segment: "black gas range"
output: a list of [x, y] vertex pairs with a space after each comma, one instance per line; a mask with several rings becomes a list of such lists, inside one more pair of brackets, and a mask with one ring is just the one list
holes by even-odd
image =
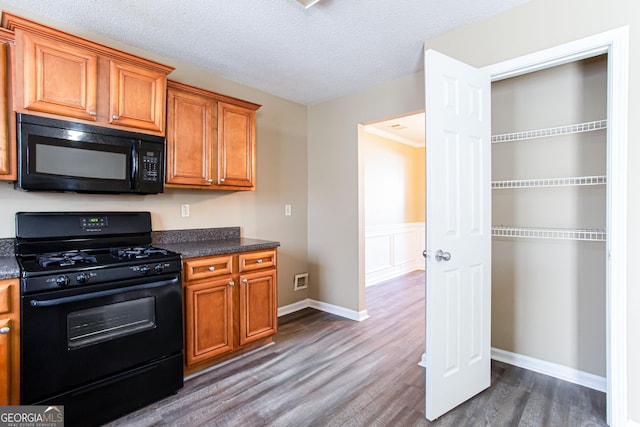
[[151, 218], [149, 212], [25, 212], [16, 214], [16, 254], [21, 273], [21, 404], [64, 405], [66, 425], [97, 425], [177, 391], [183, 385], [181, 258], [179, 254], [151, 245]]

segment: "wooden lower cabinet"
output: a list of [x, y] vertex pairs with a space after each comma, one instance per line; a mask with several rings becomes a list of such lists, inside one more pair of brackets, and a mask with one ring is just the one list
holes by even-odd
[[277, 253], [275, 249], [187, 259], [183, 260], [183, 271], [185, 343], [185, 373], [190, 374], [233, 356], [270, 342], [277, 331], [277, 272], [276, 265]]
[[6, 280], [0, 280], [0, 406], [19, 404], [20, 352], [20, 324], [19, 301], [19, 283], [18, 279], [10, 279]]
[[240, 332], [239, 336], [240, 346], [275, 334], [277, 330], [277, 301], [276, 294], [277, 286], [276, 273], [275, 269], [270, 269], [240, 276], [240, 308], [239, 313], [241, 321], [239, 322]]
[[186, 327], [186, 365], [192, 365], [204, 361], [216, 356], [233, 350], [233, 319], [232, 276], [224, 278], [185, 286], [184, 291], [187, 318]]

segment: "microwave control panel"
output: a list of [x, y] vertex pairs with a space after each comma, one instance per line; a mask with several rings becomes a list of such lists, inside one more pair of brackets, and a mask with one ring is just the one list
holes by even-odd
[[142, 154], [142, 173], [141, 177], [143, 181], [147, 181], [158, 182], [160, 178], [159, 175], [161, 157], [159, 152], [147, 151]]

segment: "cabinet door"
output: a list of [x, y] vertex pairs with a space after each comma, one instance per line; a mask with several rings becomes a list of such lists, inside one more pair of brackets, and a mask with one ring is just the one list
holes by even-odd
[[19, 318], [19, 298], [18, 281], [14, 279], [0, 281], [0, 405], [14, 405], [19, 404], [19, 387], [20, 357], [19, 353], [20, 343], [19, 338], [20, 334], [19, 327], [20, 323]]
[[[0, 371], [3, 375], [0, 375], [0, 405], [9, 405], [11, 393], [11, 362], [10, 358], [11, 350], [11, 332], [6, 333], [0, 333]], [[11, 323], [10, 319], [0, 318], [0, 330], [11, 327]]]
[[255, 273], [245, 274], [240, 276], [240, 308], [239, 313], [240, 341], [240, 345], [244, 345], [253, 341], [273, 335], [277, 332], [277, 281], [275, 268]]
[[96, 117], [97, 71], [97, 55], [83, 49], [27, 33], [22, 33], [22, 52], [24, 80], [22, 101], [24, 109], [95, 121]]
[[112, 60], [110, 64], [110, 108], [109, 123], [124, 126], [153, 131], [164, 132], [165, 121], [164, 117], [166, 84], [166, 75], [158, 72], [129, 64]]
[[186, 359], [187, 366], [204, 361], [215, 356], [225, 353], [233, 349], [233, 321], [232, 276], [213, 281], [185, 286]]
[[254, 187], [255, 161], [255, 111], [250, 109], [218, 101], [218, 185], [246, 187]]
[[8, 49], [6, 43], [0, 43], [0, 180], [16, 180], [15, 155], [15, 144], [11, 143], [10, 132], [9, 109], [8, 101], [9, 97], [8, 62]]
[[211, 186], [213, 179], [214, 163], [213, 152], [217, 128], [217, 115], [216, 102], [208, 97], [169, 87], [167, 99], [167, 164], [166, 179], [167, 183]]

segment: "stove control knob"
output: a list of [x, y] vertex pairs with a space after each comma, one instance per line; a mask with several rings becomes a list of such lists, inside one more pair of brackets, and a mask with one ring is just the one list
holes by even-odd
[[83, 284], [88, 282], [90, 278], [90, 276], [89, 274], [85, 272], [82, 272], [76, 276], [76, 280], [79, 284]]
[[165, 267], [163, 264], [158, 264], [154, 267], [154, 271], [157, 273], [162, 273], [164, 271]]
[[68, 276], [64, 275], [60, 275], [62, 276], [58, 276], [55, 280], [56, 284], [60, 287], [64, 287], [68, 285], [69, 284], [69, 280]]
[[145, 275], [149, 273], [150, 269], [148, 265], [143, 265], [139, 267], [139, 270], [140, 274]]

